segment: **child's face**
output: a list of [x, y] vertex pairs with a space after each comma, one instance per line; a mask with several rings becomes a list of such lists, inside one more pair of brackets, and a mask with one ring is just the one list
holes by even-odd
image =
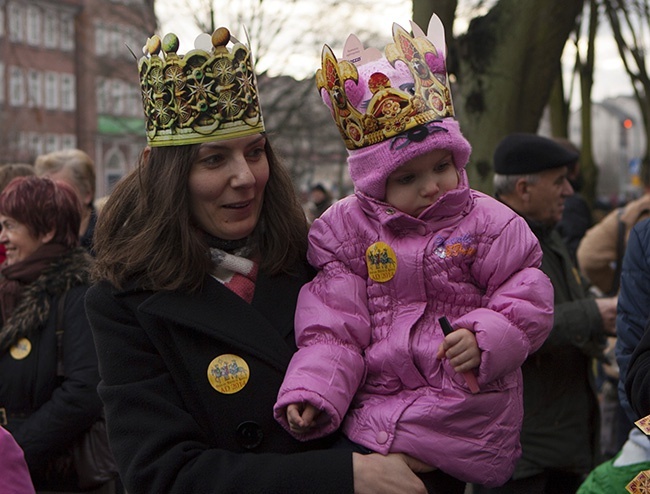
[[385, 201], [401, 211], [414, 217], [418, 216], [428, 207], [447, 191], [457, 188], [459, 181], [458, 173], [454, 164], [451, 151], [444, 150], [435, 150], [410, 160], [392, 173], [387, 180]]

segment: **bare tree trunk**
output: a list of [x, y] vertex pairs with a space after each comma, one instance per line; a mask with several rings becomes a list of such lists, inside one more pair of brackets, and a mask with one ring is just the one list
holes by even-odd
[[560, 61], [558, 59], [557, 68], [557, 74], [549, 96], [548, 106], [551, 132], [553, 136], [568, 138], [569, 103], [565, 97], [564, 85], [562, 75], [562, 69]]
[[583, 195], [591, 206], [595, 198], [598, 179], [598, 169], [594, 160], [592, 134], [592, 107], [591, 94], [593, 86], [593, 76], [595, 61], [595, 42], [598, 24], [598, 6], [596, 0], [590, 0], [590, 11], [588, 29], [588, 42], [586, 59], [583, 64], [578, 57], [576, 62], [581, 64], [579, 66], [581, 97], [581, 140], [582, 144], [581, 151], [581, 171], [584, 181]]
[[455, 99], [461, 101], [461, 125], [473, 146], [472, 165], [468, 171], [472, 185], [482, 190], [491, 191], [492, 156], [495, 145], [506, 135], [515, 131], [536, 132], [544, 108], [548, 100], [557, 72], [557, 64], [569, 35], [575, 25], [575, 19], [582, 9], [583, 0], [531, 0], [524, 2], [517, 0], [501, 0], [483, 17], [473, 19], [466, 34], [460, 39], [459, 88]]

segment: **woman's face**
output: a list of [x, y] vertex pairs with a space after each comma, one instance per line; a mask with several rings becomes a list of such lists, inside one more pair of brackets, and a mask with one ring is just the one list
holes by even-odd
[[34, 236], [25, 224], [19, 222], [8, 216], [0, 215], [0, 225], [2, 229], [0, 232], [0, 242], [5, 246], [6, 252], [6, 265], [11, 265], [24, 260], [36, 251], [40, 247], [51, 240], [54, 235], [54, 231], [43, 235]]
[[191, 169], [188, 183], [192, 215], [202, 229], [213, 236], [226, 240], [236, 240], [244, 238], [252, 233], [260, 217], [265, 187], [269, 177], [269, 165], [265, 149], [266, 137], [260, 134], [223, 141], [217, 141], [201, 144], [197, 158]]

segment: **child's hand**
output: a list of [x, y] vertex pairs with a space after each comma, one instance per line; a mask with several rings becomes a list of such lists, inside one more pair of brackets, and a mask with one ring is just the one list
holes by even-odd
[[306, 432], [315, 424], [315, 420], [321, 412], [312, 405], [308, 403], [298, 403], [296, 404], [290, 404], [287, 408], [287, 420], [290, 428], [293, 433], [302, 434]]
[[472, 332], [465, 328], [458, 328], [444, 338], [438, 349], [437, 356], [438, 359], [447, 358], [456, 372], [460, 373], [465, 372], [478, 367], [480, 363], [480, 351], [477, 344], [475, 336]]

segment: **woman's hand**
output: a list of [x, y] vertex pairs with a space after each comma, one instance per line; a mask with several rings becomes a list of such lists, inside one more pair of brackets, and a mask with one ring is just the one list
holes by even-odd
[[469, 371], [479, 366], [481, 353], [474, 334], [466, 328], [459, 328], [446, 336], [438, 349], [437, 356], [438, 359], [447, 358], [454, 371], [458, 373]]
[[423, 483], [414, 472], [424, 473], [436, 470], [405, 454], [390, 454], [385, 456], [377, 453], [366, 455], [353, 453], [354, 494], [426, 494], [427, 491]]

